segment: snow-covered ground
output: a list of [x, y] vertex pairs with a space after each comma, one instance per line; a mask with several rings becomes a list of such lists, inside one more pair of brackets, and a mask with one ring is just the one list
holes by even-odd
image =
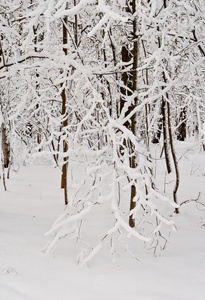
[[[52, 237], [44, 235], [50, 228], [55, 219], [61, 214], [64, 208], [62, 192], [59, 188], [60, 184], [60, 174], [58, 169], [48, 165], [35, 165], [21, 167], [17, 173], [11, 171], [11, 178], [7, 182], [8, 191], [4, 193], [2, 185], [0, 191], [0, 300], [94, 300], [205, 300], [205, 207], [194, 202], [184, 204], [180, 209], [180, 214], [174, 217], [176, 223], [177, 231], [171, 234], [167, 248], [160, 256], [156, 257], [149, 251], [140, 250], [136, 255], [139, 261], [134, 259], [124, 251], [116, 257], [116, 263], [112, 264], [112, 257], [107, 251], [109, 246], [101, 251], [87, 267], [80, 268], [76, 266], [75, 259], [79, 249], [75, 241], [61, 240], [54, 254], [46, 255], [44, 249]], [[186, 156], [180, 159], [181, 181], [179, 196], [180, 202], [196, 198], [200, 191], [200, 201], [205, 203], [205, 154], [196, 152], [188, 143], [178, 147], [178, 152]], [[186, 152], [184, 146], [190, 151]]]

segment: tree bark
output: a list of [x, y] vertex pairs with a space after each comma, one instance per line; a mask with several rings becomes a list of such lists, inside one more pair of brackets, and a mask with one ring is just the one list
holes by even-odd
[[177, 131], [177, 139], [180, 141], [184, 141], [186, 137], [186, 110], [187, 112], [186, 106], [182, 108], [179, 116], [179, 122], [180, 124]]
[[10, 145], [8, 141], [8, 137], [7, 137], [5, 124], [3, 123], [1, 127], [2, 137], [2, 146], [3, 158], [3, 162], [4, 168], [8, 168], [9, 167], [10, 159]]
[[[138, 37], [136, 33], [137, 31], [137, 21], [135, 16], [132, 24], [133, 48], [130, 52], [127, 44], [123, 45], [121, 51], [122, 62], [129, 63], [133, 58], [132, 67], [132, 71], [122, 73], [122, 81], [124, 85], [121, 89], [121, 94], [122, 96], [120, 102], [120, 111], [122, 111], [126, 102], [126, 96], [129, 96], [137, 90], [137, 78], [138, 56]], [[136, 168], [136, 156], [134, 147], [131, 142], [124, 145], [129, 148], [129, 153], [130, 157], [129, 162], [130, 168]], [[130, 120], [126, 121], [123, 125], [127, 128], [136, 136], [136, 114], [133, 114]], [[134, 184], [131, 186], [130, 201], [130, 212], [134, 209], [136, 205], [134, 199], [136, 195], [136, 187]], [[134, 101], [130, 104], [126, 112], [125, 111], [125, 116], [131, 113], [137, 104], [137, 97], [135, 97]], [[136, 4], [135, 0], [126, 8], [130, 12], [130, 6], [132, 7], [132, 14], [136, 13]], [[132, 213], [129, 218], [129, 227], [135, 227], [135, 221]]]
[[[173, 138], [171, 126], [170, 113], [170, 105], [168, 101], [167, 103], [167, 109], [168, 121], [169, 139], [171, 151], [174, 164], [175, 169], [176, 179], [175, 187], [173, 191], [173, 198], [175, 203], [177, 204], [177, 193], [179, 186], [180, 181], [179, 172], [178, 164], [176, 154], [174, 148], [173, 142]], [[179, 209], [177, 208], [175, 208], [175, 213], [177, 214], [179, 213]], [[167, 96], [168, 98], [168, 95]]]
[[[61, 188], [64, 189], [64, 197], [65, 205], [69, 204], [68, 203], [67, 186], [67, 176], [68, 158], [65, 156], [64, 155], [63, 162], [61, 180]], [[66, 114], [66, 91], [64, 87], [61, 94], [62, 102], [62, 112], [61, 112], [63, 119], [62, 129], [67, 127], [68, 123], [67, 117]], [[66, 27], [67, 21], [67, 17], [64, 17], [63, 20], [63, 45], [66, 45], [67, 43], [67, 31]], [[63, 153], [66, 154], [68, 149], [68, 145], [66, 140], [64, 138], [63, 143]], [[64, 47], [63, 50], [65, 54], [66, 56], [67, 54], [67, 47]]]

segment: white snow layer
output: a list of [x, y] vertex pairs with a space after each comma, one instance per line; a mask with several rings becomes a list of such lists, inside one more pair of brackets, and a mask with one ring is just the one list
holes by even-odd
[[[18, 173], [12, 172], [11, 179], [7, 181], [8, 192], [4, 192], [2, 186], [0, 190], [0, 300], [7, 300], [107, 300], [205, 300], [205, 214], [204, 207], [197, 206], [194, 201], [181, 206], [179, 215], [174, 217], [177, 231], [172, 233], [167, 247], [157, 258], [150, 252], [136, 246], [140, 241], [133, 239], [131, 247], [135, 250], [136, 259], [124, 250], [113, 259], [110, 253], [110, 245], [105, 245], [101, 243], [92, 250], [98, 253], [84, 268], [77, 267], [74, 259], [79, 252], [79, 247], [75, 241], [70, 241], [65, 238], [61, 240], [54, 254], [45, 255], [46, 246], [52, 237], [43, 235], [49, 231], [53, 222], [64, 211], [63, 192], [59, 189], [60, 181], [60, 175], [59, 170], [49, 166], [34, 165], [21, 167]], [[181, 175], [181, 188], [179, 192], [180, 202], [196, 198], [200, 191], [203, 202], [205, 194], [205, 153], [197, 154], [190, 150], [186, 154], [186, 159], [180, 159]], [[114, 251], [111, 246], [112, 255]]]

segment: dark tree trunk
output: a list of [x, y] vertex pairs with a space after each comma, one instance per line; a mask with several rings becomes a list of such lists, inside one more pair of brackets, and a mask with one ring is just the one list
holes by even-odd
[[2, 137], [2, 146], [3, 158], [3, 162], [4, 168], [8, 168], [9, 167], [10, 159], [10, 144], [9, 144], [7, 135], [6, 130], [5, 124], [3, 123], [1, 127]]
[[159, 144], [162, 132], [163, 116], [162, 118], [163, 113], [162, 112], [164, 104], [165, 103], [161, 102], [160, 113], [160, 118], [158, 119], [157, 128], [156, 132], [155, 132], [153, 137], [152, 139], [152, 143], [155, 144]]
[[179, 126], [177, 132], [177, 139], [180, 141], [184, 141], [186, 137], [186, 107], [184, 107], [181, 111], [180, 113], [179, 120], [180, 125]]
[[[62, 169], [61, 184], [61, 188], [65, 189], [64, 190], [64, 197], [65, 205], [69, 204], [68, 203], [67, 188], [67, 177], [68, 157], [64, 156], [64, 161]], [[61, 95], [62, 101], [62, 111], [63, 121], [62, 128], [66, 128], [68, 124], [68, 122], [66, 114], [66, 92], [65, 87], [62, 91]], [[67, 43], [67, 31], [66, 26], [67, 22], [67, 18], [66, 16], [63, 20], [63, 45], [66, 45]], [[63, 153], [66, 154], [68, 149], [68, 145], [66, 140], [64, 138], [63, 143]], [[66, 46], [63, 50], [65, 54], [66, 56], [67, 54], [67, 50]]]
[[167, 119], [167, 110], [166, 108], [167, 104], [167, 100], [166, 102], [163, 95], [162, 104], [162, 126], [163, 130], [164, 146], [165, 160], [168, 174], [171, 173], [171, 165], [169, 153], [169, 146], [168, 131], [167, 126], [168, 128]]
[[[134, 18], [133, 23], [133, 29], [132, 34], [133, 38], [132, 51], [129, 51], [128, 45], [123, 45], [121, 51], [122, 62], [127, 63], [131, 62], [132, 58], [132, 71], [122, 73], [122, 81], [124, 85], [121, 89], [120, 109], [121, 113], [124, 108], [126, 101], [126, 96], [130, 96], [134, 92], [137, 90], [137, 76], [138, 54], [138, 38], [136, 33], [137, 31], [137, 27], [136, 18]], [[129, 152], [130, 156], [129, 163], [131, 168], [136, 168], [136, 156], [134, 147], [130, 141], [130, 143], [126, 142], [126, 147], [129, 147]], [[130, 120], [126, 121], [124, 124], [125, 127], [132, 131], [133, 134], [136, 135], [136, 114], [133, 114]], [[136, 195], [136, 187], [134, 184], [131, 187], [130, 202], [130, 212], [134, 209], [136, 205], [134, 199]], [[137, 98], [135, 98], [133, 102], [129, 106], [125, 112], [125, 116], [129, 115], [137, 105]], [[131, 6], [133, 15], [136, 11], [136, 4], [133, 0], [127, 8], [129, 11]], [[135, 227], [135, 222], [132, 213], [129, 218], [129, 223], [130, 227]]]

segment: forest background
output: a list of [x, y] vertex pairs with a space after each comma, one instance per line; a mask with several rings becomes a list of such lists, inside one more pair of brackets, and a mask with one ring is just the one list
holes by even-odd
[[[172, 231], [177, 229], [176, 219], [186, 206], [203, 209], [205, 204], [203, 190], [205, 137], [204, 112], [205, 80], [205, 51], [204, 42], [205, 6], [204, 0], [191, 0], [183, 1], [171, 0], [123, 1], [85, 0], [79, 1], [31, 0], [27, 1], [13, 0], [0, 0], [0, 112], [1, 164], [0, 168], [3, 197], [7, 198], [10, 190], [17, 187], [12, 184], [13, 177], [20, 175], [21, 169], [36, 163], [52, 166], [49, 172], [58, 173], [59, 180], [52, 181], [53, 186], [59, 181], [59, 188], [64, 192], [59, 195], [63, 206], [56, 220], [46, 234], [51, 238], [43, 251], [51, 255], [64, 238], [78, 244], [77, 264], [86, 267], [103, 248], [111, 253], [114, 260], [126, 250], [133, 258], [137, 258], [135, 247], [141, 247], [140, 254], [148, 249], [155, 255], [161, 255], [166, 248]], [[194, 182], [195, 186], [194, 196], [187, 186]], [[49, 174], [45, 172], [46, 176], [41, 183], [43, 188]], [[192, 177], [197, 174], [201, 178], [196, 183]], [[190, 153], [195, 153], [195, 157], [190, 157]], [[202, 229], [204, 215], [202, 213]]]

